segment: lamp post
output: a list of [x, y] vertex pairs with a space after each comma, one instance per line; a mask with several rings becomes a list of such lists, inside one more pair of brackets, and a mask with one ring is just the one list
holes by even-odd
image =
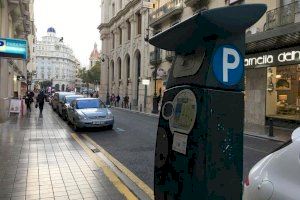
[[[107, 79], [107, 86], [106, 101], [106, 105], [110, 105], [110, 101], [109, 88], [109, 56], [105, 55], [107, 54], [103, 54], [101, 55], [106, 56], [107, 60], [107, 68], [108, 72]], [[103, 58], [100, 60], [103, 62], [105, 62], [105, 59]]]
[[154, 87], [153, 104], [153, 108], [152, 112], [153, 114], [157, 114], [158, 112], [158, 100], [156, 88], [157, 88], [157, 77], [158, 61], [158, 57], [159, 49], [156, 47], [155, 46], [154, 53], [154, 57], [155, 61], [154, 68]]

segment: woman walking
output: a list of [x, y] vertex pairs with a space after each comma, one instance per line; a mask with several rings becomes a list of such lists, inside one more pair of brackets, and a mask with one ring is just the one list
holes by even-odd
[[37, 104], [39, 108], [40, 112], [40, 115], [42, 115], [42, 113], [44, 105], [44, 101], [46, 97], [43, 90], [38, 94], [38, 95], [36, 99], [37, 100]]

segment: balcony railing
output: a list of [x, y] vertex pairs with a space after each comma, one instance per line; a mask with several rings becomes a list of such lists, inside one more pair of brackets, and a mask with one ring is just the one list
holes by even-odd
[[158, 49], [157, 51], [157, 55], [155, 55], [155, 51], [150, 52], [150, 64], [153, 65], [157, 65], [161, 63], [162, 62], [161, 49]]
[[163, 17], [167, 15], [172, 13], [177, 14], [178, 14], [179, 11], [181, 13], [183, 10], [183, 0], [171, 0], [171, 1], [167, 3], [155, 10], [149, 15], [150, 25], [154, 24], [156, 22]]
[[265, 30], [269, 30], [278, 27], [294, 23], [300, 22], [300, 1], [297, 1], [290, 4], [271, 10], [266, 13], [266, 19]]

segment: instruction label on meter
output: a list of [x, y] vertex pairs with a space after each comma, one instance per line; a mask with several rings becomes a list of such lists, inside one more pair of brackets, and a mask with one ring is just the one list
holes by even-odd
[[187, 89], [185, 89], [177, 94], [173, 101], [174, 109], [174, 113], [171, 118], [169, 122], [171, 131], [174, 135], [176, 132], [185, 134], [189, 134], [193, 127], [196, 119], [197, 107], [196, 98], [194, 94], [191, 90]]
[[176, 151], [185, 155], [186, 153], [187, 143], [188, 135], [178, 133], [174, 133], [172, 148], [172, 150]]

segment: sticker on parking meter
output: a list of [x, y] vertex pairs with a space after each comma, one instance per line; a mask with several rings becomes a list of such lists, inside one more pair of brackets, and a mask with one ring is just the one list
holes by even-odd
[[243, 76], [244, 72], [244, 63], [242, 55], [237, 48], [232, 45], [223, 45], [218, 47], [213, 56], [213, 71], [216, 78], [219, 82], [223, 84], [228, 86], [232, 86], [238, 84]]
[[169, 125], [172, 133], [174, 134], [175, 132], [180, 133], [189, 134], [193, 127], [196, 119], [197, 109], [196, 97], [192, 91], [188, 89], [184, 89], [186, 90], [183, 90], [177, 94], [173, 101], [174, 111], [174, 112], [169, 121]]

